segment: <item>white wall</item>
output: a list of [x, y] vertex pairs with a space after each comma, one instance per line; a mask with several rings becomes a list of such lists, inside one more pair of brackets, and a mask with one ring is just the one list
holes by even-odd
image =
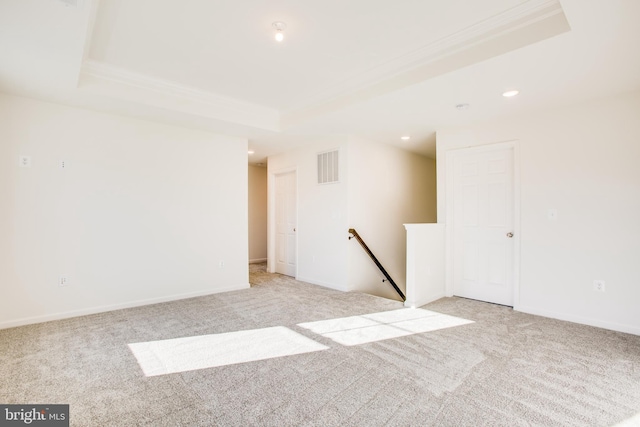
[[[405, 223], [429, 223], [436, 222], [436, 181], [435, 160], [399, 149], [389, 145], [377, 144], [350, 138], [349, 143], [348, 169], [349, 179], [349, 228], [355, 228], [377, 258], [403, 292], [406, 288], [406, 238]], [[382, 283], [383, 275], [354, 239], [349, 246], [349, 290], [359, 291], [394, 299], [399, 299], [398, 294], [389, 283]]]
[[[11, 96], [0, 95], [0, 327], [6, 327], [116, 308], [248, 287], [247, 254], [247, 141], [213, 134]], [[18, 168], [19, 154], [32, 156], [32, 168]], [[60, 274], [68, 274], [69, 286], [58, 287]], [[63, 170], [58, 165], [64, 159], [68, 167]]]
[[[445, 153], [448, 149], [512, 140], [520, 141], [520, 161], [521, 255], [519, 301], [515, 302], [518, 310], [617, 330], [640, 334], [640, 263], [640, 91], [563, 108], [490, 123], [461, 130], [438, 132], [438, 222], [444, 222], [446, 177]], [[606, 293], [598, 293], [593, 290], [593, 279], [606, 280]], [[557, 209], [557, 221], [552, 221], [547, 218], [548, 209]]]
[[[274, 176], [278, 173], [297, 170], [298, 207], [297, 258], [298, 264], [297, 279], [345, 291], [358, 291], [398, 299], [397, 295], [390, 285], [382, 282], [382, 275], [357, 242], [348, 240], [348, 228], [356, 228], [399, 286], [404, 290], [406, 274], [406, 235], [403, 222], [436, 222], [435, 191], [435, 161], [394, 147], [343, 137], [318, 142], [297, 150], [269, 158], [269, 268], [274, 272], [275, 236], [272, 220], [275, 208], [274, 189]], [[340, 183], [317, 185], [317, 154], [332, 149], [340, 149]]]
[[[269, 199], [268, 260], [270, 271], [275, 271], [275, 232], [273, 219], [275, 211], [275, 174], [295, 170], [297, 174], [297, 210], [298, 216], [297, 239], [297, 279], [304, 281], [344, 291], [348, 290], [348, 209], [347, 142], [346, 138], [337, 137], [314, 143], [303, 148], [268, 158]], [[335, 149], [340, 149], [340, 182], [331, 184], [317, 184], [317, 153]]]
[[259, 262], [267, 259], [267, 168], [258, 166], [248, 165], [248, 212], [249, 222], [248, 226], [249, 250], [249, 262]]
[[416, 308], [446, 296], [444, 287], [445, 279], [445, 224], [430, 223], [432, 224], [405, 224], [407, 245], [407, 273], [405, 306]]

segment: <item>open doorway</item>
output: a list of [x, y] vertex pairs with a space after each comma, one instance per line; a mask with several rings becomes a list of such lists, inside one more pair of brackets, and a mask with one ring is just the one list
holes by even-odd
[[250, 268], [259, 268], [261, 263], [266, 267], [267, 255], [267, 168], [263, 166], [250, 165], [248, 167], [248, 244]]

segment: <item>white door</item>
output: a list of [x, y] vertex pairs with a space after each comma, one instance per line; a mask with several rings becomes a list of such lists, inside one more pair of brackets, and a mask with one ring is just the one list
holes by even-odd
[[453, 273], [454, 295], [505, 305], [513, 306], [514, 296], [514, 198], [513, 147], [501, 147], [463, 150], [455, 155], [453, 162], [454, 171], [453, 206]]
[[276, 193], [275, 197], [276, 205], [275, 213], [276, 223], [276, 272], [290, 276], [296, 277], [296, 238], [297, 216], [296, 193], [296, 172], [290, 172], [284, 174], [276, 175], [275, 180]]

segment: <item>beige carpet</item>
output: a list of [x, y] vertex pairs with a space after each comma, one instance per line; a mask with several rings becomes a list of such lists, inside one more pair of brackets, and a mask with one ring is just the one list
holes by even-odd
[[[513, 312], [510, 308], [457, 298], [445, 298], [422, 308], [474, 322], [375, 342], [347, 346], [297, 325], [399, 309], [400, 303], [367, 295], [337, 292], [264, 272], [264, 265], [251, 265], [251, 289], [0, 331], [0, 403], [70, 403], [72, 425], [83, 426], [254, 426], [381, 426], [611, 426], [640, 416], [640, 337]], [[146, 377], [128, 344], [225, 334], [281, 327], [318, 343], [324, 350], [168, 374]]]

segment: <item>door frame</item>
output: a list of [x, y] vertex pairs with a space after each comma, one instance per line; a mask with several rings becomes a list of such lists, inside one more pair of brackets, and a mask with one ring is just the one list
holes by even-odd
[[[296, 201], [295, 207], [296, 213], [296, 218], [299, 218], [299, 199], [298, 195], [299, 191], [298, 170], [297, 166], [270, 171], [268, 171], [267, 182], [267, 248], [267, 271], [271, 273], [276, 273], [276, 176], [294, 172], [295, 175], [296, 191], [295, 197]], [[299, 246], [298, 237], [299, 233], [296, 232], [295, 237], [296, 243], [295, 256], [296, 260], [295, 271], [296, 280], [298, 276], [298, 256]]]
[[518, 140], [503, 142], [499, 142], [473, 146], [447, 150], [445, 154], [446, 168], [445, 183], [445, 225], [446, 252], [445, 261], [446, 265], [445, 294], [449, 296], [454, 296], [454, 285], [453, 281], [454, 273], [454, 208], [453, 204], [454, 198], [454, 159], [463, 154], [488, 152], [496, 150], [511, 149], [513, 154], [513, 236], [513, 308], [517, 310], [520, 304], [520, 230], [520, 144]]

